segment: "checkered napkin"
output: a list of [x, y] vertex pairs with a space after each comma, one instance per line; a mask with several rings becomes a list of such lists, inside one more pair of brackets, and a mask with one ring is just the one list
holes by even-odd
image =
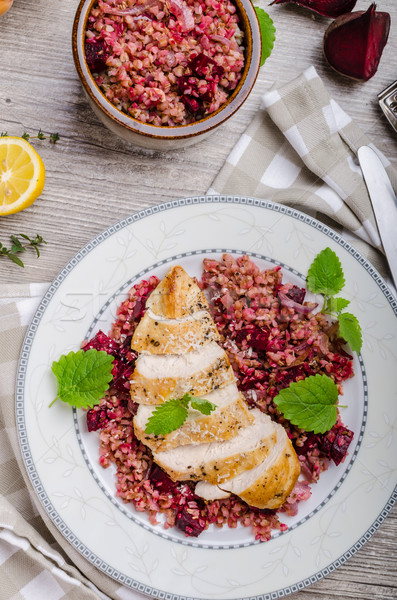
[[356, 156], [358, 147], [369, 144], [379, 155], [390, 177], [393, 187], [397, 191], [397, 174], [385, 156], [371, 144], [369, 139], [335, 101], [330, 97], [314, 67], [310, 67], [300, 76], [283, 86], [268, 92], [263, 96], [263, 109], [259, 111], [228, 157], [224, 166], [206, 194], [242, 195], [263, 198], [288, 205], [311, 215], [333, 228], [356, 247], [383, 274], [387, 273], [386, 262], [380, 251], [381, 245], [371, 204]]
[[95, 600], [104, 599], [125, 600], [143, 600], [146, 596], [122, 586], [98, 570], [82, 557], [65, 539], [54, 526], [38, 502], [27, 478], [20, 454], [15, 422], [14, 399], [17, 364], [26, 329], [42, 297], [50, 284], [24, 285], [0, 285], [0, 600]]

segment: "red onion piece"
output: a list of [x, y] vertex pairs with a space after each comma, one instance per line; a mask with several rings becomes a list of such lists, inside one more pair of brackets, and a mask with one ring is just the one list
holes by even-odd
[[321, 352], [325, 355], [327, 355], [329, 351], [329, 339], [327, 335], [323, 332], [319, 333], [319, 334], [317, 338], [319, 348]]
[[214, 35], [210, 35], [210, 37], [213, 41], [218, 42], [223, 44], [229, 48], [231, 48], [235, 43], [234, 41], [219, 35], [213, 34]]
[[174, 52], [170, 50], [167, 55], [165, 59], [165, 60], [167, 64], [170, 68], [174, 67], [176, 64], [176, 59], [175, 54]]
[[129, 15], [134, 16], [138, 15], [144, 12], [148, 9], [158, 4], [160, 2], [157, 0], [147, 0], [141, 4], [136, 4], [128, 8], [124, 9], [118, 9], [115, 7], [103, 7], [102, 9], [104, 13], [111, 14], [117, 16], [125, 16]]
[[376, 6], [374, 2], [366, 12], [360, 11], [341, 16], [334, 21], [325, 32], [323, 49], [325, 57], [330, 66], [339, 73], [356, 80], [367, 81], [376, 73], [383, 50], [387, 42], [390, 28], [390, 15], [385, 12], [376, 12]]
[[190, 8], [181, 0], [165, 0], [167, 6], [170, 11], [176, 18], [182, 30], [186, 33], [190, 31], [195, 27], [195, 23], [193, 14]]
[[279, 4], [292, 3], [308, 9], [322, 16], [334, 18], [352, 11], [356, 4], [357, 0], [275, 0], [270, 4]]
[[278, 296], [282, 305], [289, 308], [293, 308], [297, 313], [304, 314], [309, 314], [319, 305], [316, 303], [312, 306], [305, 306], [296, 302], [288, 297], [285, 293], [279, 292]]

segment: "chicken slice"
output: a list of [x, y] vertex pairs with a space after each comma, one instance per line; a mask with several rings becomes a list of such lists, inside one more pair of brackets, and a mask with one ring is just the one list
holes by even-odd
[[146, 307], [159, 316], [170, 319], [180, 319], [202, 310], [208, 310], [208, 305], [205, 296], [199, 287], [185, 271], [181, 266], [176, 265], [169, 270], [164, 278], [152, 292], [146, 303]]
[[210, 485], [207, 480], [199, 482], [196, 486], [195, 493], [208, 501], [227, 497], [232, 493], [238, 496], [249, 505], [261, 509], [275, 509], [280, 507], [289, 496], [300, 474], [300, 463], [284, 428], [279, 424], [273, 423], [277, 436], [277, 441], [262, 463], [249, 470], [241, 473], [220, 485]]
[[132, 349], [140, 353], [145, 352], [153, 354], [182, 354], [193, 351], [197, 351], [198, 349], [211, 341], [217, 341], [220, 337], [215, 324], [209, 312], [205, 311], [199, 311], [180, 319], [167, 319], [155, 314], [149, 308], [143, 317], [133, 335], [131, 345]]
[[196, 351], [180, 355], [162, 355], [142, 354], [138, 357], [135, 368], [130, 380], [130, 390], [132, 401], [141, 404], [160, 404], [170, 398], [180, 398], [187, 392], [200, 397], [220, 387], [225, 387], [236, 380], [228, 357], [224, 350], [215, 342], [210, 342]]
[[175, 481], [189, 480], [194, 481], [202, 479], [214, 484], [219, 484], [231, 479], [247, 470], [251, 469], [263, 461], [270, 452], [272, 447], [276, 443], [277, 434], [273, 423], [269, 416], [254, 408], [251, 413], [255, 420], [252, 424], [240, 429], [234, 437], [227, 441], [185, 445], [161, 452], [153, 452], [153, 460]]
[[237, 434], [239, 429], [252, 423], [254, 419], [243, 396], [239, 392], [236, 385], [233, 383], [203, 396], [218, 407], [209, 415], [204, 415], [199, 411], [189, 408], [187, 420], [180, 428], [164, 436], [157, 436], [145, 433], [146, 424], [156, 407], [141, 405], [134, 419], [134, 428], [137, 438], [154, 451], [163, 451], [183, 445], [209, 443], [215, 441], [228, 440]]

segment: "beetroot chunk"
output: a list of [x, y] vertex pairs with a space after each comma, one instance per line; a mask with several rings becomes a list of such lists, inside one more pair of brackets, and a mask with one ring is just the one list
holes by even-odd
[[221, 77], [224, 72], [224, 68], [216, 63], [214, 60], [203, 53], [199, 53], [198, 55], [193, 58], [189, 61], [188, 66], [192, 72], [198, 77], [210, 81], [215, 77]]
[[319, 449], [331, 460], [333, 460], [336, 465], [339, 465], [344, 459], [347, 454], [349, 446], [353, 438], [353, 432], [340, 423], [333, 426], [333, 428], [321, 437], [319, 441]]
[[376, 74], [383, 51], [388, 39], [391, 21], [389, 13], [376, 11], [376, 4], [372, 3], [367, 11], [359, 11], [339, 16], [325, 31], [323, 49], [325, 58], [331, 67], [343, 75], [361, 81], [367, 81]]
[[104, 40], [100, 39], [94, 39], [92, 40], [86, 40], [85, 45], [85, 55], [87, 63], [89, 68], [92, 72], [99, 73], [106, 69], [106, 61], [109, 56], [109, 51], [106, 44]]
[[273, 0], [272, 4], [277, 4], [292, 3], [301, 6], [325, 17], [336, 17], [340, 15], [345, 14], [353, 10], [357, 0]]
[[299, 304], [303, 304], [305, 298], [306, 292], [305, 288], [299, 288], [299, 287], [295, 285], [294, 284], [286, 294], [286, 296], [295, 302]]
[[250, 328], [244, 328], [238, 331], [236, 337], [236, 341], [241, 343], [245, 339], [248, 346], [253, 348], [256, 351], [262, 352], [266, 351], [268, 346], [269, 332], [267, 329], [256, 327], [255, 326]]
[[195, 513], [199, 510], [197, 504], [193, 510], [191, 507], [191, 501], [187, 504], [183, 505], [177, 514], [175, 524], [176, 527], [185, 533], [188, 537], [198, 537], [205, 528], [204, 520], [201, 520]]
[[82, 349], [86, 351], [93, 348], [99, 351], [104, 351], [114, 356], [118, 355], [119, 349], [119, 344], [111, 338], [104, 333], [103, 331], [99, 330], [97, 334], [89, 341], [84, 345]]
[[94, 431], [101, 429], [106, 426], [110, 419], [108, 418], [107, 413], [105, 409], [97, 409], [93, 408], [93, 409], [88, 410], [86, 417], [87, 423], [87, 427], [89, 432]]
[[343, 461], [348, 452], [348, 449], [354, 435], [352, 431], [347, 428], [341, 423], [337, 423], [329, 431], [324, 434], [309, 434], [302, 447], [296, 447], [297, 454], [305, 457], [316, 445], [321, 453], [338, 465]]
[[154, 463], [153, 463], [148, 478], [149, 476], [150, 481], [155, 488], [159, 490], [161, 494], [166, 494], [175, 492], [176, 485], [167, 474], [166, 474], [164, 470]]

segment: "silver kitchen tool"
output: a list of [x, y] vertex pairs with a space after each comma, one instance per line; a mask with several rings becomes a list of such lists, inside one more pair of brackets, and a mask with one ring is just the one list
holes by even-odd
[[367, 146], [363, 146], [358, 149], [358, 157], [368, 191], [372, 204], [378, 227], [379, 233], [395, 286], [397, 286], [397, 211], [396, 198], [390, 180], [384, 167], [380, 159], [374, 150]]
[[397, 132], [397, 81], [395, 81], [378, 95], [379, 104], [383, 112], [395, 131]]

